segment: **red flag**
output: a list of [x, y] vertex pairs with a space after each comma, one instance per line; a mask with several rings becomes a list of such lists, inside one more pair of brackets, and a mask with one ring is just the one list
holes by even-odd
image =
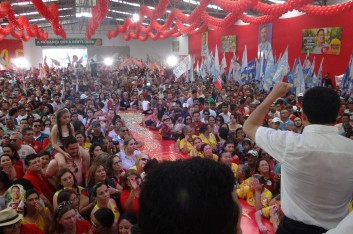
[[222, 84], [220, 76], [219, 75], [214, 83], [215, 89], [216, 87], [219, 91], [222, 90]]
[[48, 72], [49, 74], [50, 70], [50, 69], [46, 61], [47, 60], [47, 56], [45, 56], [44, 61], [44, 67], [47, 73]]

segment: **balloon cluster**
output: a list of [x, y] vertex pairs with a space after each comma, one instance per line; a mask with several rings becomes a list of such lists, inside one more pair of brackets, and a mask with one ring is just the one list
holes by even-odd
[[[9, 2], [2, 2], [0, 5], [0, 20], [5, 18], [8, 20], [8, 24], [4, 27], [0, 26], [0, 40], [4, 39], [8, 34], [19, 40], [27, 41], [34, 37], [44, 41], [48, 39], [48, 33], [41, 29], [35, 24], [30, 25], [28, 19], [24, 16], [19, 16], [17, 20], [15, 14]], [[32, 0], [32, 4], [41, 16], [50, 21], [52, 29], [55, 34], [60, 36], [65, 39], [66, 35], [59, 22], [58, 6], [55, 4], [51, 4], [48, 9], [45, 4], [40, 0]]]
[[108, 5], [109, 1], [107, 0], [98, 0], [96, 4], [92, 9], [92, 16], [89, 21], [86, 30], [86, 35], [85, 33], [86, 39], [90, 39], [93, 36], [100, 25], [100, 24], [106, 17], [108, 13]]
[[[153, 40], [164, 39], [171, 36], [177, 37], [183, 34], [193, 34], [203, 32], [209, 29], [219, 30], [220, 29], [225, 29], [233, 25], [239, 19], [247, 23], [256, 24], [262, 24], [270, 22], [278, 18], [285, 13], [296, 9], [311, 15], [329, 16], [336, 15], [353, 8], [353, 1], [329, 6], [314, 6], [309, 4], [314, 0], [289, 0], [281, 4], [268, 4], [264, 3], [259, 0], [240, 0], [236, 1], [222, 0], [200, 0], [199, 5], [188, 15], [184, 14], [179, 9], [175, 8], [170, 12], [164, 24], [160, 24], [157, 19], [161, 17], [166, 13], [169, 0], [160, 0], [156, 8], [152, 9], [145, 6], [140, 7], [139, 14], [141, 19], [147, 18], [151, 23], [146, 27], [142, 25], [142, 21], [134, 22], [131, 18], [127, 18], [123, 25], [118, 25], [114, 30], [110, 30], [106, 33], [109, 40], [121, 34], [124, 40], [137, 39], [145, 42], [149, 37]], [[206, 10], [210, 3], [213, 3], [224, 11], [229, 13], [223, 19], [217, 18], [209, 15]], [[242, 13], [251, 9], [261, 14], [261, 16], [255, 17], [248, 16]]]

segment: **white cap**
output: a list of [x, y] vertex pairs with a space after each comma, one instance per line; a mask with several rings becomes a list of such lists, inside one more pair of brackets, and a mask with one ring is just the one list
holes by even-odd
[[272, 123], [280, 122], [280, 119], [277, 117], [276, 117], [272, 119]]

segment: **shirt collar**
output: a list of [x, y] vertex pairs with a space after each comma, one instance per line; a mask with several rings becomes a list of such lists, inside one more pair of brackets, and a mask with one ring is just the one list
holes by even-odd
[[303, 134], [306, 133], [319, 133], [328, 134], [326, 133], [338, 134], [338, 130], [335, 126], [331, 126], [315, 124], [311, 124], [305, 127], [304, 126]]

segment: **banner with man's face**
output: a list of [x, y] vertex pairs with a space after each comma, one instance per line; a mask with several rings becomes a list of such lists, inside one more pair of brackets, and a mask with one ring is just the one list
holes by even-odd
[[269, 24], [265, 24], [259, 25], [258, 34], [258, 55], [265, 55], [265, 57], [272, 48], [271, 46], [272, 36], [272, 23], [267, 23]]
[[302, 29], [302, 53], [307, 53], [308, 50], [312, 54], [328, 54], [339, 55], [340, 53], [342, 31], [342, 27], [333, 27], [331, 28], [324, 28]]

